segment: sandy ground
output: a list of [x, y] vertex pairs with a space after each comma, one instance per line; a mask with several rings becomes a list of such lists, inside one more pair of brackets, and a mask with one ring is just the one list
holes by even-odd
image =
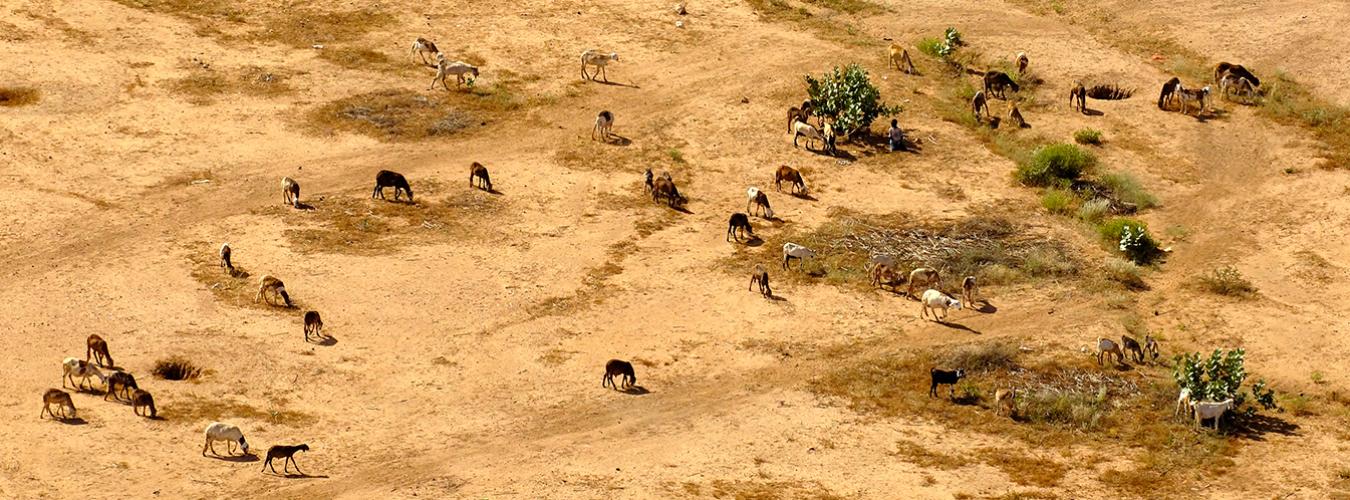
[[[1128, 442], [1044, 455], [1072, 469], [1056, 486], [1025, 489], [988, 464], [950, 470], [911, 463], [893, 451], [898, 440], [920, 441], [955, 454], [985, 446], [1038, 454], [1026, 443], [922, 418], [875, 418], [808, 391], [803, 383], [830, 365], [747, 348], [747, 342], [940, 346], [974, 341], [974, 334], [918, 320], [914, 301], [809, 281], [777, 281], [777, 302], [745, 291], [746, 273], [720, 264], [740, 251], [760, 252], [776, 274], [774, 248], [740, 250], [722, 239], [727, 214], [740, 209], [746, 185], [766, 186], [780, 163], [806, 169], [815, 201], [771, 193], [781, 223], [754, 222], [764, 235], [815, 227], [836, 207], [872, 214], [903, 211], [943, 220], [998, 205], [1099, 260], [1104, 254], [1072, 221], [1043, 215], [1034, 191], [1010, 185], [1011, 162], [991, 153], [965, 130], [915, 106], [899, 119], [926, 143], [922, 154], [862, 154], [848, 163], [792, 148], [781, 111], [801, 96], [799, 75], [858, 60], [874, 72], [887, 97], [900, 101], [932, 94], [884, 67], [882, 46], [851, 46], [788, 23], [765, 22], [743, 1], [698, 2], [679, 30], [666, 2], [383, 2], [393, 21], [342, 44], [374, 48], [410, 70], [347, 69], [317, 57], [320, 50], [229, 35], [246, 27], [105, 1], [19, 0], [0, 6], [0, 85], [32, 86], [44, 93], [37, 105], [0, 109], [0, 317], [8, 357], [0, 397], [0, 498], [192, 498], [506, 498], [808, 497], [911, 498], [993, 497], [1024, 490], [1069, 498], [1109, 498], [1098, 476], [1115, 462], [1078, 457], [1122, 454]], [[1175, 345], [1247, 347], [1250, 368], [1289, 392], [1328, 391], [1345, 383], [1350, 346], [1340, 334], [1347, 313], [1350, 204], [1342, 202], [1350, 173], [1315, 169], [1316, 147], [1302, 130], [1276, 126], [1233, 104], [1224, 119], [1204, 122], [1156, 110], [1149, 95], [1166, 74], [1060, 20], [996, 2], [922, 0], [858, 22], [865, 34], [907, 41], [954, 24], [985, 54], [1031, 53], [1047, 107], [1027, 115], [1037, 133], [1058, 138], [1089, 125], [1118, 141], [1100, 150], [1102, 162], [1137, 175], [1163, 202], [1143, 216], [1154, 228], [1185, 227], [1188, 233], [1135, 300]], [[435, 38], [448, 53], [483, 58], [480, 87], [525, 74], [524, 93], [545, 97], [466, 133], [423, 141], [385, 142], [352, 133], [316, 133], [302, 124], [307, 109], [360, 92], [391, 88], [425, 93], [430, 73], [407, 62], [407, 44], [419, 34]], [[1211, 57], [1282, 69], [1345, 104], [1345, 7], [1316, 2], [1244, 2], [1230, 10], [1152, 2], [1123, 8], [1122, 16], [1156, 25]], [[1299, 430], [1245, 442], [1227, 475], [1194, 485], [1192, 496], [1220, 498], [1324, 498], [1334, 495], [1347, 438], [1332, 415], [1286, 416]], [[997, 314], [955, 313], [980, 340], [1010, 339], [1037, 350], [1075, 351], [1097, 331], [1120, 328], [1101, 298], [1066, 284], [987, 288]], [[413, 216], [401, 235], [370, 248], [301, 249], [289, 232], [343, 211], [387, 210], [385, 202], [367, 201], [372, 175], [382, 168], [407, 174], [422, 204], [470, 199], [488, 209], [441, 219]], [[65, 425], [37, 417], [41, 391], [58, 385], [61, 358], [80, 355], [91, 332], [109, 339], [116, 362], [155, 395], [163, 420], [144, 419], [97, 394], [75, 394], [82, 421]], [[253, 65], [289, 71], [291, 92], [273, 96], [226, 92], [202, 104], [172, 90], [171, 81], [189, 75], [195, 57], [220, 69]], [[277, 443], [309, 443], [299, 462], [309, 478], [259, 475], [259, 460], [201, 457], [202, 428], [214, 418], [240, 424], [257, 452]], [[262, 273], [281, 277], [302, 308], [321, 310], [333, 342], [303, 343], [299, 312], [254, 306], [248, 289]], [[1144, 91], [1127, 101], [1092, 101], [1102, 116], [1074, 115], [1060, 102], [1065, 81], [1105, 73]], [[1262, 292], [1258, 301], [1218, 300], [1187, 287], [1190, 278], [1224, 263], [1238, 266]], [[691, 201], [685, 214], [643, 202], [641, 171], [669, 169]], [[591, 46], [620, 51], [607, 85], [578, 81], [576, 55]], [[643, 395], [600, 389], [601, 367], [609, 358], [635, 359]], [[234, 300], [211, 289], [230, 281], [214, 267], [215, 250], [228, 240], [248, 278]], [[184, 355], [208, 370], [193, 382], [168, 382], [148, 375], [156, 359]], [[612, 110], [626, 146], [593, 146], [586, 138], [600, 109]], [[277, 184], [286, 174], [300, 180], [310, 212], [281, 207]], [[489, 166], [498, 195], [472, 193], [463, 181], [472, 160]], [[1313, 386], [1312, 371], [1324, 373], [1328, 387]], [[1239, 39], [1212, 34], [1235, 29], [1250, 35]], [[572, 162], [561, 150], [597, 156]]]

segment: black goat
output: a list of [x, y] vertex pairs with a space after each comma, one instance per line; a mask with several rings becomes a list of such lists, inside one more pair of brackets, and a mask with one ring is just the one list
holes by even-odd
[[730, 218], [727, 233], [727, 240], [729, 241], [734, 237], [736, 241], [740, 242], [740, 237], [737, 231], [743, 231], [749, 238], [753, 238], [754, 236], [749, 220], [749, 216], [744, 213], [733, 213]]
[[288, 473], [288, 469], [289, 465], [294, 464], [299, 474], [304, 474], [299, 468], [293, 457], [296, 452], [301, 451], [309, 451], [308, 444], [301, 444], [292, 446], [284, 445], [277, 445], [271, 446], [268, 450], [263, 469], [264, 472], [270, 469], [274, 474], [276, 473], [272, 462], [274, 458], [284, 458], [283, 469], [283, 473]]
[[938, 386], [942, 384], [950, 385], [950, 390], [949, 397], [954, 397], [954, 386], [959, 380], [965, 376], [964, 369], [959, 369], [952, 371], [940, 370], [934, 367], [930, 371], [931, 378], [930, 397], [936, 397]]
[[1004, 98], [1004, 88], [1010, 88], [1014, 92], [1020, 92], [1020, 87], [1010, 76], [1003, 72], [991, 71], [985, 74], [983, 81], [985, 92], [990, 95]]
[[[602, 380], [602, 387], [612, 387], [617, 390], [626, 389], [631, 387], [636, 384], [636, 379], [634, 369], [631, 363], [622, 360], [612, 359], [606, 363], [605, 370], [605, 374]], [[614, 377], [621, 374], [620, 384], [615, 384]]]
[[322, 339], [322, 334], [323, 322], [319, 312], [310, 310], [306, 312], [303, 317], [305, 340], [309, 341], [311, 334]]
[[394, 196], [395, 201], [399, 200], [400, 193], [406, 193], [409, 201], [412, 202], [413, 198], [413, 193], [405, 177], [401, 174], [386, 170], [380, 170], [376, 176], [376, 184], [371, 198], [376, 198], [385, 199], [383, 192], [384, 187], [392, 187], [395, 189]]

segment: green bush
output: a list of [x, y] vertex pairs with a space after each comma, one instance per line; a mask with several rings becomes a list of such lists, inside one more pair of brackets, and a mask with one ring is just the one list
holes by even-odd
[[[1175, 360], [1173, 376], [1179, 388], [1184, 388], [1190, 391], [1192, 401], [1221, 401], [1232, 398], [1236, 408], [1241, 408], [1246, 401], [1247, 395], [1240, 390], [1247, 377], [1245, 370], [1245, 351], [1239, 348], [1226, 352], [1220, 349], [1214, 350], [1207, 360], [1198, 353], [1190, 353], [1177, 356]], [[1264, 380], [1259, 380], [1250, 387], [1250, 393], [1257, 406], [1268, 410], [1277, 408], [1274, 391], [1268, 388]], [[1242, 408], [1245, 415], [1249, 416], [1257, 412], [1256, 408]]]
[[1089, 128], [1085, 128], [1079, 130], [1074, 133], [1074, 141], [1080, 144], [1091, 145], [1101, 145], [1102, 134], [1101, 131]]
[[837, 133], [846, 136], [857, 130], [866, 130], [877, 117], [884, 115], [889, 116], [900, 112], [901, 108], [897, 106], [888, 106], [881, 99], [879, 89], [871, 82], [866, 71], [855, 62], [842, 69], [838, 67], [818, 78], [810, 75], [805, 76], [807, 90], [816, 114], [831, 118]]
[[1066, 188], [1097, 164], [1094, 155], [1072, 144], [1057, 143], [1040, 147], [1034, 151], [1031, 159], [1018, 165], [1016, 175], [1018, 181], [1027, 186], [1048, 186]]
[[1135, 205], [1140, 210], [1151, 208], [1157, 205], [1157, 199], [1145, 190], [1134, 176], [1126, 172], [1114, 172], [1101, 176], [1099, 184], [1111, 190], [1117, 200]]
[[1077, 198], [1072, 191], [1061, 189], [1049, 189], [1043, 195], [1041, 201], [1044, 208], [1052, 214], [1061, 215], [1065, 215], [1071, 213], [1075, 210], [1075, 205]]
[[1108, 220], [1098, 227], [1099, 234], [1106, 243], [1115, 243], [1119, 250], [1137, 264], [1149, 264], [1160, 254], [1159, 246], [1147, 230], [1147, 225], [1135, 219], [1119, 217]]
[[1136, 219], [1125, 217], [1117, 217], [1104, 221], [1098, 228], [1098, 232], [1103, 241], [1110, 243], [1118, 243], [1125, 227], [1130, 226], [1148, 228], [1145, 223]]

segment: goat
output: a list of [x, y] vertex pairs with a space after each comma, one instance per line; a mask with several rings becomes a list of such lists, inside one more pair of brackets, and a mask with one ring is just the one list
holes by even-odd
[[1184, 387], [1180, 389], [1174, 412], [1174, 416], [1181, 414], [1182, 410], [1186, 411], [1186, 418], [1192, 418], [1193, 414], [1193, 410], [1191, 406], [1191, 392], [1189, 388]]
[[1096, 355], [1099, 365], [1103, 365], [1103, 358], [1109, 358], [1109, 354], [1114, 354], [1117, 359], [1117, 364], [1123, 364], [1124, 360], [1124, 355], [1119, 345], [1110, 339], [1104, 338], [1099, 338], [1097, 346], [1097, 353]]
[[1232, 74], [1240, 78], [1245, 78], [1251, 83], [1253, 87], [1260, 87], [1260, 80], [1244, 66], [1225, 62], [1221, 62], [1216, 65], [1214, 73], [1215, 83], [1219, 83], [1225, 73]]
[[1190, 403], [1194, 416], [1196, 426], [1200, 427], [1203, 419], [1213, 419], [1215, 431], [1219, 430], [1220, 421], [1224, 413], [1231, 410], [1235, 407], [1234, 399], [1230, 398], [1220, 402], [1215, 402], [1195, 401]]
[[781, 193], [781, 183], [788, 180], [791, 184], [791, 191], [795, 194], [799, 188], [802, 194], [806, 193], [807, 189], [804, 180], [799, 171], [785, 165], [781, 165], [775, 172], [775, 185], [777, 190]]
[[1166, 110], [1173, 100], [1177, 98], [1177, 94], [1182, 86], [1179, 78], [1174, 77], [1163, 84], [1157, 105], [1159, 109]]
[[92, 358], [99, 366], [110, 367], [115, 366], [113, 359], [109, 353], [107, 342], [97, 334], [91, 334], [87, 339], [86, 362]]
[[830, 123], [823, 123], [821, 132], [825, 146], [825, 150], [829, 155], [834, 156], [838, 154], [836, 146], [836, 134], [832, 124]]
[[283, 203], [297, 208], [299, 207], [300, 185], [296, 181], [289, 177], [284, 177], [281, 181], [281, 185], [283, 193]]
[[1024, 52], [1019, 52], [1016, 56], [1016, 65], [1018, 74], [1024, 74], [1029, 64], [1029, 59]]
[[449, 91], [448, 85], [445, 81], [449, 75], [455, 75], [457, 78], [457, 87], [470, 81], [465, 75], [471, 75], [476, 79], [479, 75], [479, 69], [476, 67], [461, 61], [450, 62], [445, 58], [444, 54], [437, 54], [436, 74], [431, 83], [428, 90], [434, 89], [434, 85], [439, 81], [445, 90]]
[[739, 243], [740, 237], [738, 231], [746, 234], [747, 238], [755, 238], [749, 220], [749, 216], [743, 213], [733, 213], [729, 219], [727, 234], [727, 242], [733, 238]]
[[1142, 363], [1144, 360], [1144, 354], [1139, 342], [1133, 338], [1127, 335], [1121, 335], [1121, 345], [1123, 348], [1123, 352], [1132, 354], [1137, 363]]
[[658, 177], [653, 184], [652, 196], [654, 201], [658, 202], [664, 197], [668, 205], [673, 208], [683, 204], [686, 200], [679, 192], [672, 180], [666, 177]]
[[645, 188], [647, 192], [651, 192], [653, 188], [653, 174], [650, 168], [645, 170], [644, 175]]
[[116, 371], [106, 377], [106, 384], [105, 401], [111, 396], [119, 400], [124, 396], [130, 401], [133, 390], [139, 390], [137, 383], [131, 374], [123, 371]]
[[949, 397], [954, 397], [954, 385], [961, 379], [965, 377], [964, 369], [959, 368], [953, 371], [941, 370], [934, 367], [930, 369], [931, 384], [930, 387], [930, 397], [936, 397], [939, 385], [945, 384], [951, 386], [950, 389]]
[[981, 121], [981, 109], [985, 117], [992, 117], [991, 112], [990, 114], [987, 98], [985, 92], [981, 90], [976, 92], [972, 98], [971, 104], [974, 115], [977, 121]]
[[220, 422], [213, 422], [206, 427], [205, 432], [205, 443], [201, 454], [205, 456], [208, 449], [215, 455], [220, 456], [215, 450], [213, 446], [214, 442], [222, 441], [227, 442], [227, 454], [233, 454], [234, 443], [238, 443], [243, 453], [248, 454], [249, 446], [244, 437], [240, 429], [236, 426]]
[[413, 193], [407, 180], [402, 174], [386, 170], [380, 170], [375, 177], [376, 183], [371, 198], [385, 199], [383, 188], [394, 187], [394, 201], [400, 200], [400, 193], [406, 193], [409, 202], [413, 202]]
[[1244, 97], [1248, 103], [1255, 97], [1255, 88], [1251, 81], [1244, 77], [1235, 74], [1227, 71], [1219, 82], [1221, 95], [1226, 97], [1232, 92]]
[[1156, 360], [1160, 355], [1158, 341], [1150, 335], [1146, 334], [1144, 345], [1144, 351], [1150, 355], [1152, 360]]
[[887, 284], [894, 288], [899, 276], [895, 271], [892, 266], [884, 263], [879, 263], [872, 267], [871, 274], [871, 285], [884, 288]]
[[288, 473], [288, 469], [289, 465], [294, 464], [299, 474], [304, 474], [299, 468], [293, 457], [296, 452], [301, 451], [309, 451], [308, 444], [301, 444], [299, 445], [273, 445], [268, 449], [266, 458], [263, 467], [263, 472], [270, 468], [273, 473], [276, 473], [272, 463], [275, 458], [284, 458], [283, 473]]
[[889, 47], [890, 61], [897, 69], [907, 74], [914, 74], [916, 71], [907, 50], [897, 43], [892, 43]]
[[219, 250], [220, 260], [220, 267], [232, 276], [235, 274], [235, 270], [232, 265], [231, 258], [232, 250], [229, 243], [223, 243]]
[[962, 291], [962, 299], [965, 304], [973, 306], [974, 304], [974, 297], [976, 290], [976, 280], [975, 276], [966, 276], [962, 281], [961, 287]]
[[1076, 109], [1081, 113], [1086, 113], [1086, 102], [1087, 92], [1085, 86], [1081, 81], [1077, 81], [1071, 89], [1069, 96], [1069, 101], [1072, 109]]
[[798, 139], [804, 135], [808, 140], [807, 149], [810, 150], [813, 143], [817, 141], [825, 143], [825, 137], [821, 134], [817, 128], [805, 122], [799, 121], [792, 124], [794, 136], [794, 148], [798, 147]]
[[[921, 319], [925, 319], [931, 309], [934, 321], [945, 321], [949, 308], [957, 310], [961, 310], [963, 306], [960, 300], [949, 296], [939, 290], [933, 289], [927, 289], [920, 298], [921, 304]], [[942, 315], [939, 319], [936, 310], [942, 309]]]
[[1005, 73], [996, 71], [990, 71], [983, 76], [984, 91], [989, 95], [1001, 98], [1005, 98], [1005, 89], [1010, 88], [1014, 92], [1020, 92], [1020, 87], [1010, 76]]
[[594, 141], [597, 132], [599, 132], [601, 141], [608, 141], [611, 134], [612, 127], [614, 120], [613, 114], [609, 111], [605, 110], [598, 113], [594, 124], [591, 136]]
[[788, 133], [792, 133], [794, 124], [798, 122], [809, 123], [810, 112], [809, 108], [805, 109], [796, 107], [790, 107], [787, 113], [787, 121]]
[[[602, 387], [611, 387], [617, 390], [628, 389], [635, 385], [636, 379], [634, 369], [631, 363], [616, 359], [610, 359], [605, 366], [605, 374], [602, 380]], [[620, 383], [616, 384], [614, 380], [614, 376], [621, 376]]]
[[410, 56], [415, 55], [421, 56], [421, 60], [424, 65], [428, 65], [431, 64], [427, 61], [426, 54], [432, 54], [434, 57], [440, 54], [440, 51], [432, 41], [425, 38], [419, 37], [414, 41], [410, 52]]
[[925, 286], [936, 286], [940, 281], [940, 277], [938, 271], [930, 268], [920, 267], [911, 271], [908, 277], [907, 296], [914, 296], [915, 287], [921, 283]]
[[750, 286], [749, 286], [748, 290], [752, 290], [758, 284], [760, 293], [765, 297], [772, 297], [772, 292], [769, 285], [769, 276], [766, 270], [762, 264], [757, 264], [751, 276]]
[[1211, 87], [1207, 86], [1200, 89], [1194, 89], [1178, 88], [1181, 104], [1181, 112], [1188, 115], [1189, 101], [1197, 101], [1199, 107], [1197, 114], [1203, 113], [1207, 109], [1206, 100], [1211, 91]]
[[1008, 119], [1011, 124], [1015, 127], [1020, 128], [1026, 127], [1026, 123], [1016, 104], [1013, 104], [1010, 108]]
[[[63, 359], [63, 387], [65, 387], [66, 378], [70, 380], [72, 386], [78, 390], [83, 390], [85, 384], [91, 376], [95, 376], [99, 378], [101, 382], [106, 382], [107, 378], [95, 365], [91, 364], [86, 361], [71, 357]], [[78, 383], [74, 380], [77, 376], [81, 379]]]
[[799, 270], [804, 268], [804, 259], [809, 258], [813, 258], [817, 255], [814, 251], [804, 246], [789, 242], [783, 244], [783, 259], [782, 266], [784, 270], [790, 270], [790, 259], [797, 259], [802, 260], [799, 266]]
[[274, 305], [273, 299], [266, 292], [271, 291], [272, 295], [279, 296], [283, 301], [286, 307], [294, 307], [282, 281], [270, 275], [264, 275], [260, 280], [260, 285], [257, 293], [255, 296], [255, 303], [261, 300], [265, 300], [270, 305]]
[[155, 406], [153, 396], [147, 391], [136, 389], [131, 396], [131, 402], [133, 406], [133, 413], [139, 416], [144, 416], [142, 408], [148, 409], [148, 416], [154, 419], [157, 415], [157, 410]]
[[758, 208], [762, 209], [765, 218], [770, 219], [774, 217], [772, 208], [770, 206], [766, 193], [760, 190], [756, 187], [749, 187], [747, 191], [747, 210], [752, 216], [755, 212], [752, 208]]
[[484, 166], [477, 162], [471, 164], [469, 180], [471, 187], [475, 187], [475, 177], [479, 180], [478, 187], [492, 193], [493, 190], [488, 170]]
[[[58, 389], [48, 389], [43, 396], [43, 408], [40, 414], [40, 420], [46, 415], [50, 415], [54, 419], [59, 418], [63, 420], [70, 418], [77, 418], [77, 412], [70, 394]], [[57, 405], [62, 411], [62, 415], [58, 418], [51, 409], [51, 405]], [[71, 412], [68, 416], [66, 411], [67, 407]]]
[[608, 63], [612, 61], [617, 62], [619, 58], [616, 52], [603, 53], [595, 49], [588, 49], [581, 54], [581, 70], [583, 79], [587, 79], [594, 80], [595, 75], [588, 75], [586, 71], [587, 66], [595, 66], [597, 69], [597, 74], [601, 75], [604, 82], [608, 83], [606, 68]]
[[1016, 412], [1016, 408], [1015, 399], [1017, 395], [1016, 388], [1012, 389], [999, 389], [995, 391], [994, 403], [996, 415], [1003, 415], [1005, 409], [1009, 416], [1015, 416]]
[[311, 310], [306, 312], [303, 316], [304, 333], [306, 342], [309, 341], [311, 334], [322, 339], [323, 322], [318, 311]]

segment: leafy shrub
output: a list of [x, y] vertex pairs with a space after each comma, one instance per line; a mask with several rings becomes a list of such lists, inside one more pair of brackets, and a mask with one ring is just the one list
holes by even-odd
[[1157, 206], [1157, 198], [1146, 191], [1134, 176], [1126, 172], [1113, 172], [1102, 176], [1098, 181], [1101, 185], [1111, 190], [1116, 199], [1134, 205], [1141, 210]]
[[1067, 188], [1085, 172], [1092, 169], [1096, 164], [1095, 156], [1073, 144], [1056, 143], [1040, 147], [1035, 150], [1030, 160], [1020, 163], [1015, 174], [1018, 181], [1027, 186], [1049, 186]]
[[934, 58], [943, 58], [942, 48], [944, 43], [936, 38], [928, 37], [919, 40], [916, 45], [920, 52]]
[[1085, 128], [1079, 130], [1074, 133], [1074, 139], [1078, 144], [1093, 145], [1101, 145], [1102, 134], [1101, 131], [1089, 128]]
[[805, 76], [807, 90], [816, 114], [831, 118], [837, 131], [843, 135], [848, 135], [855, 131], [867, 129], [876, 118], [883, 115], [890, 116], [902, 111], [900, 107], [886, 105], [881, 99], [879, 90], [870, 80], [866, 71], [855, 62], [842, 69], [838, 67], [818, 78], [810, 75]]
[[1078, 210], [1078, 218], [1086, 222], [1094, 224], [1101, 222], [1109, 211], [1110, 207], [1110, 201], [1103, 198], [1096, 198], [1083, 203]]
[[1223, 266], [1199, 277], [1199, 282], [1202, 287], [1212, 293], [1220, 295], [1246, 298], [1254, 295], [1257, 291], [1254, 285], [1248, 280], [1234, 266]]
[[1135, 219], [1121, 217], [1108, 220], [1097, 229], [1104, 241], [1116, 244], [1119, 250], [1137, 264], [1147, 264], [1156, 259], [1160, 252], [1157, 242], [1148, 232], [1146, 224]]
[[[1241, 387], [1247, 376], [1245, 369], [1245, 351], [1239, 348], [1226, 352], [1220, 349], [1214, 350], [1206, 360], [1198, 353], [1192, 353], [1176, 356], [1173, 376], [1179, 388], [1189, 389], [1193, 401], [1222, 401], [1232, 398], [1236, 408], [1242, 408], [1248, 396], [1241, 391]], [[1274, 391], [1266, 386], [1264, 379], [1257, 381], [1250, 389], [1251, 396], [1256, 405], [1268, 410], [1277, 408]], [[1253, 415], [1258, 409], [1249, 407], [1241, 409], [1245, 415]]]
[[1074, 211], [1074, 205], [1077, 200], [1076, 196], [1070, 191], [1062, 189], [1049, 189], [1043, 195], [1041, 201], [1044, 208], [1052, 214], [1061, 215], [1065, 215]]

